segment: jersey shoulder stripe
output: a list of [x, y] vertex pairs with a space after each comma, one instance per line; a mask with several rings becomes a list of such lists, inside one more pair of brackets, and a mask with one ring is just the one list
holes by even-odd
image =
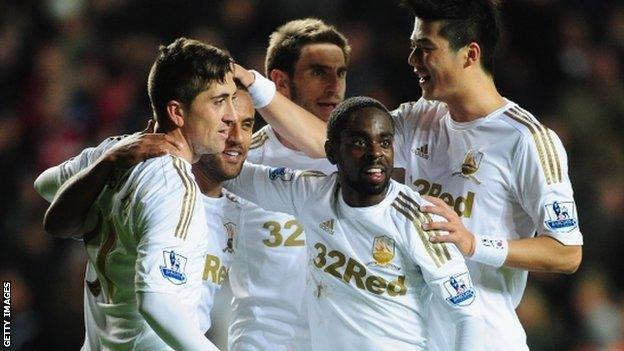
[[312, 170], [306, 170], [302, 172], [301, 172], [299, 176], [300, 177], [327, 177], [327, 176], [324, 172]]
[[541, 124], [529, 113], [518, 106], [514, 106], [503, 113], [508, 117], [526, 127], [532, 135], [533, 140], [547, 184], [554, 184], [562, 182], [561, 166], [557, 151], [553, 142], [551, 132], [548, 128]]
[[411, 222], [419, 236], [425, 249], [437, 267], [440, 267], [450, 260], [452, 259], [445, 243], [431, 243], [428, 238], [439, 235], [441, 234], [437, 231], [425, 231], [422, 227], [422, 223], [431, 221], [430, 216], [421, 212], [420, 207], [417, 202], [403, 192], [401, 191], [392, 203], [392, 207], [405, 217]]
[[186, 239], [194, 210], [197, 193], [196, 186], [187, 171], [181, 159], [172, 156], [171, 160], [174, 167], [181, 179], [185, 189], [185, 193], [183, 199], [183, 204], [179, 220], [175, 231], [174, 236], [183, 240]]
[[113, 226], [114, 225], [111, 220], [106, 220], [105, 223], [99, 221], [98, 230], [104, 230], [104, 236], [102, 239], [102, 243], [96, 257], [96, 266], [106, 283], [105, 287], [106, 291], [105, 297], [108, 303], [112, 303], [114, 296], [114, 284], [107, 274], [106, 269], [107, 265], [106, 263], [107, 257], [110, 252], [115, 246], [117, 242], [117, 236]]
[[267, 141], [269, 136], [267, 132], [264, 128], [257, 131], [257, 132], [253, 134], [250, 146], [250, 149], [255, 149], [261, 147]]

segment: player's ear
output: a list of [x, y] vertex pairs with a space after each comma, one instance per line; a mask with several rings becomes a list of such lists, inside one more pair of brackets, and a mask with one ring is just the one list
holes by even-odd
[[334, 143], [328, 139], [325, 143], [324, 146], [326, 157], [330, 163], [335, 165], [337, 163], [336, 159], [336, 155], [335, 152], [336, 152]]
[[270, 79], [275, 83], [277, 91], [291, 100], [290, 82], [290, 78], [286, 72], [278, 69], [273, 69], [270, 73]]
[[167, 113], [169, 121], [175, 126], [179, 128], [183, 127], [184, 123], [185, 111], [183, 105], [179, 102], [175, 100], [172, 100], [167, 103], [166, 108]]
[[478, 43], [474, 42], [471, 42], [464, 48], [466, 57], [465, 58], [465, 62], [464, 67], [470, 67], [468, 66], [478, 65], [481, 58], [481, 49]]

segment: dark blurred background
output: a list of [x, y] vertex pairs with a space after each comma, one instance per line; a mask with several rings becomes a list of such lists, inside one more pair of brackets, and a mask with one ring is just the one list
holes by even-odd
[[[0, 270], [3, 280], [12, 280], [12, 342], [14, 350], [77, 350], [83, 341], [82, 285], [85, 257], [80, 241], [54, 240], [43, 232], [41, 222], [47, 205], [32, 188], [36, 174], [110, 135], [142, 130], [150, 113], [145, 80], [159, 44], [165, 44], [180, 36], [194, 37], [227, 49], [244, 65], [262, 71], [268, 35], [284, 21], [313, 15], [333, 24], [349, 38], [353, 51], [349, 65], [347, 96], [370, 94], [394, 109], [402, 101], [415, 100], [421, 95], [417, 80], [406, 63], [413, 20], [408, 10], [398, 7], [396, 0], [230, 0], [226, 1], [156, 0], [1, 0], [0, 7], [0, 191], [5, 201], [0, 202]], [[522, 105], [560, 135], [568, 151], [569, 165], [585, 240], [583, 264], [578, 272], [571, 276], [532, 273], [519, 312], [532, 350], [624, 350], [624, 246], [620, 240], [624, 226], [624, 1], [562, 0], [509, 0], [503, 2], [504, 37], [497, 59], [496, 81], [504, 96]]]

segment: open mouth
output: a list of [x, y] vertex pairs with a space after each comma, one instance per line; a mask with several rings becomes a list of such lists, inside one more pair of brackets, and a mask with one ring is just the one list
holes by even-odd
[[226, 150], [221, 154], [223, 154], [226, 161], [232, 163], [238, 163], [242, 156], [242, 152], [241, 152], [237, 150]]
[[381, 167], [371, 167], [366, 169], [363, 173], [364, 173], [366, 179], [370, 181], [372, 183], [380, 184], [381, 182], [382, 184], [385, 179], [385, 170]]
[[427, 75], [418, 75], [419, 77], [419, 84], [421, 85], [425, 84], [430, 80], [431, 76]]
[[325, 112], [326, 112], [328, 116], [336, 107], [338, 104], [339, 103], [329, 102], [318, 102], [317, 105]]

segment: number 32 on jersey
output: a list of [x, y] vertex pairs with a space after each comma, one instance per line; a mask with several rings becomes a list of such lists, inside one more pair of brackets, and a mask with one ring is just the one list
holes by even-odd
[[306, 241], [302, 238], [299, 238], [303, 232], [303, 226], [297, 221], [293, 219], [287, 221], [282, 225], [276, 221], [269, 221], [264, 223], [262, 227], [269, 231], [269, 238], [263, 239], [263, 243], [268, 247], [278, 247], [282, 245], [286, 247], [291, 247], [304, 246]]

